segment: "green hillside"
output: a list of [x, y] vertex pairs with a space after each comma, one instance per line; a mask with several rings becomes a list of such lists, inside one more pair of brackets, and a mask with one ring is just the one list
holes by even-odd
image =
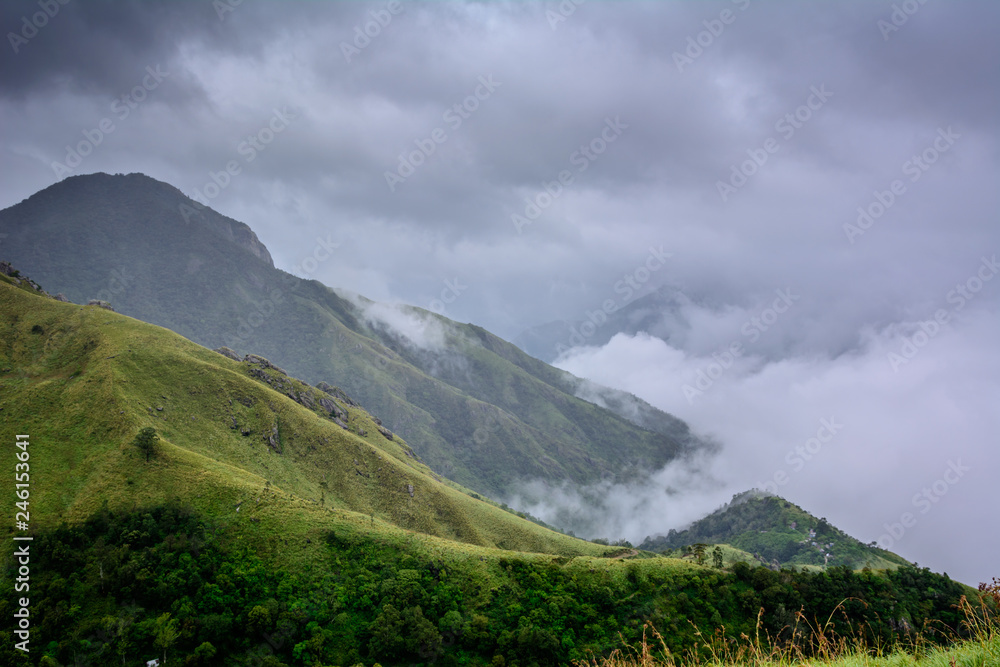
[[[816, 575], [734, 565], [729, 572], [651, 553], [584, 542], [533, 524], [440, 479], [415, 457], [407, 444], [336, 387], [305, 385], [259, 356], [237, 361], [158, 327], [94, 306], [80, 306], [45, 297], [24, 278], [0, 276], [0, 412], [5, 443], [28, 434], [30, 530], [7, 525], [0, 547], [0, 586], [9, 591], [23, 574], [12, 536], [30, 536], [30, 653], [20, 652], [10, 624], [0, 628], [0, 666], [143, 664], [156, 655], [169, 664], [284, 667], [350, 665], [566, 665], [640, 639], [647, 620], [657, 624], [674, 652], [695, 648], [698, 634], [724, 625], [733, 632], [754, 633], [757, 622], [776, 639], [787, 630], [793, 609], [824, 618], [847, 597], [855, 599], [834, 622], [839, 631], [865, 626], [873, 642], [892, 642], [928, 621], [958, 626], [956, 603], [970, 589], [926, 570], [907, 567], [881, 573], [834, 568]], [[145, 428], [155, 429], [159, 438], [149, 459], [134, 441]], [[11, 619], [21, 603], [10, 595], [0, 597], [0, 613]], [[16, 496], [8, 491], [0, 496], [0, 511], [14, 516]]]
[[754, 491], [736, 495], [728, 504], [680, 531], [672, 530], [665, 536], [654, 536], [646, 539], [640, 548], [659, 552], [668, 549], [681, 551], [695, 544], [724, 544], [751, 556], [755, 560], [772, 567], [817, 568], [840, 566], [852, 569], [870, 568], [883, 569], [910, 565], [905, 559], [872, 545], [865, 545], [827, 522], [824, 518], [816, 518], [788, 500]]
[[[161, 503], [179, 496], [201, 509], [260, 519], [262, 532], [274, 531], [263, 520], [279, 497], [313, 505], [315, 511], [353, 511], [411, 530], [478, 545], [576, 555], [601, 551], [511, 515], [498, 507], [445, 484], [414, 456], [408, 445], [335, 388], [332, 395], [293, 379], [261, 357], [237, 362], [158, 327], [93, 306], [79, 306], [41, 297], [13, 287], [5, 276], [0, 297], [4, 335], [0, 348], [3, 417], [39, 444], [32, 459], [37, 469], [32, 505], [42, 522], [81, 521], [107, 502], [111, 508]], [[160, 454], [146, 466], [138, 450], [126, 444], [145, 426], [158, 431]], [[199, 492], [206, 476], [213, 480], [211, 497]], [[12, 496], [3, 498], [4, 508], [11, 509]]]
[[315, 281], [301, 279], [274, 268], [267, 251], [248, 227], [197, 204], [172, 187], [139, 174], [119, 175], [95, 174], [69, 178], [0, 213], [0, 232], [4, 233], [3, 257], [52, 290], [80, 304], [96, 298], [111, 302], [118, 312], [165, 327], [211, 349], [226, 345], [241, 354], [254, 353], [264, 356], [310, 384], [326, 381], [339, 386], [381, 418], [388, 429], [401, 434], [430, 468], [470, 488], [494, 496], [504, 495], [515, 481], [535, 478], [586, 483], [632, 471], [657, 469], [687, 451], [709, 446], [692, 436], [685, 424], [628, 395], [603, 388], [598, 399], [608, 410], [576, 397], [583, 382], [533, 358], [476, 326], [462, 325], [417, 308], [394, 309], [396, 315], [440, 330], [444, 346], [420, 346], [372, 315], [371, 301], [348, 298]]

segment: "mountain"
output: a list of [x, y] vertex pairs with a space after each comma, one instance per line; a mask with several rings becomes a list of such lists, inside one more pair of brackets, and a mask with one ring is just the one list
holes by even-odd
[[728, 545], [769, 566], [797, 568], [802, 567], [821, 569], [834, 566], [843, 566], [853, 569], [868, 567], [877, 569], [894, 568], [910, 565], [905, 559], [875, 546], [864, 544], [829, 524], [825, 518], [817, 518], [787, 500], [757, 491], [750, 491], [734, 496], [731, 502], [680, 531], [672, 530], [665, 536], [649, 536], [639, 548], [654, 551], [682, 549], [699, 543]]
[[[572, 665], [641, 639], [647, 620], [659, 627], [667, 649], [680, 655], [723, 624], [732, 634], [783, 636], [800, 608], [807, 618], [831, 616], [830, 628], [844, 635], [861, 626], [883, 645], [903, 640], [910, 628], [932, 623], [958, 627], [957, 601], [971, 589], [924, 569], [858, 573], [841, 567], [819, 574], [771, 571], [737, 563], [728, 571], [636, 550], [589, 543], [545, 529], [441, 478], [417, 459], [406, 442], [338, 387], [303, 383], [263, 357], [208, 350], [166, 329], [94, 305], [82, 306], [49, 297], [32, 281], [0, 262], [0, 426], [18, 464], [18, 492], [0, 495], [0, 511], [10, 518], [23, 511], [23, 524], [7, 523], [6, 535], [32, 541], [0, 540], [0, 587], [23, 594], [0, 599], [0, 613], [30, 620], [0, 628], [0, 666], [142, 664], [153, 657], [188, 666], [251, 664], [264, 666], [461, 664]], [[139, 447], [149, 429], [154, 437], [150, 453]]]
[[683, 296], [672, 286], [664, 286], [652, 292], [627, 302], [612, 312], [596, 311], [583, 320], [571, 321], [558, 320], [531, 327], [520, 334], [512, 341], [527, 353], [548, 363], [552, 363], [564, 352], [576, 346], [604, 346], [617, 334], [635, 335], [641, 331], [668, 342], [689, 327], [681, 310], [685, 302]]
[[[175, 188], [139, 174], [121, 175], [95, 174], [68, 178], [1, 212], [2, 255], [54, 292], [64, 293], [71, 301], [106, 300], [119, 312], [168, 328], [210, 349], [222, 346], [268, 358], [311, 385], [323, 381], [339, 386], [381, 418], [388, 429], [401, 434], [429, 467], [465, 486], [498, 497], [506, 495], [514, 483], [529, 479], [586, 483], [658, 469], [675, 458], [712, 446], [693, 436], [684, 423], [627, 394], [590, 385], [531, 357], [481, 328], [458, 323], [417, 308], [379, 304], [276, 269], [267, 250], [247, 226], [192, 201]], [[602, 402], [603, 408], [577, 396]]]
[[[127, 506], [179, 498], [214, 514], [233, 515], [245, 504], [243, 517], [265, 517], [277, 506], [309, 503], [313, 514], [335, 511], [357, 513], [409, 530], [476, 545], [555, 553], [588, 551], [589, 545], [535, 525], [442, 480], [415, 456], [409, 445], [337, 387], [310, 387], [262, 357], [251, 355], [240, 362], [191, 342], [167, 330], [94, 306], [80, 306], [34, 295], [25, 280], [17, 290], [6, 275], [0, 285], [0, 324], [6, 332], [0, 345], [0, 412], [5, 422], [32, 436], [34, 469], [33, 514], [50, 522], [83, 520], [106, 502]], [[138, 450], [126, 444], [146, 425], [158, 431], [161, 453], [150, 467], [142, 465]]]

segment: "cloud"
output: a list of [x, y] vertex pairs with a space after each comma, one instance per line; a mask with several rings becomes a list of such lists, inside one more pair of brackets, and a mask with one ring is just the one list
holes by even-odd
[[587, 486], [555, 485], [536, 480], [520, 483], [507, 498], [508, 505], [525, 511], [547, 523], [586, 539], [605, 538], [615, 542], [624, 538], [637, 545], [648, 535], [667, 531], [660, 528], [684, 526], [708, 514], [730, 498], [732, 494], [706, 470], [704, 461], [689, 458], [673, 462], [653, 474], [643, 471], [635, 471], [635, 479], [628, 483], [601, 482]]
[[431, 315], [423, 313], [410, 306], [375, 302], [367, 302], [362, 309], [363, 317], [369, 324], [382, 329], [401, 339], [406, 345], [426, 351], [444, 353], [447, 340], [445, 327], [440, 320]]
[[[909, 512], [917, 522], [898, 539], [892, 538], [893, 551], [971, 583], [988, 579], [995, 564], [997, 518], [990, 516], [999, 464], [992, 448], [1000, 421], [995, 407], [1000, 399], [1000, 354], [994, 342], [1000, 329], [1000, 313], [991, 306], [963, 308], [930, 336], [929, 318], [864, 330], [858, 349], [842, 356], [813, 355], [771, 359], [749, 354], [724, 369], [716, 356], [687, 353], [647, 335], [616, 336], [604, 347], [577, 348], [556, 364], [565, 371], [630, 392], [687, 421], [695, 432], [710, 435], [722, 443], [722, 454], [699, 469], [720, 481], [722, 492], [694, 497], [717, 498], [753, 487], [769, 489], [816, 513], [865, 542], [890, 537], [901, 516]], [[656, 486], [608, 489], [614, 505], [636, 509], [648, 534], [681, 527], [676, 514], [642, 511], [662, 500]], [[687, 397], [684, 387], [696, 387], [700, 373], [711, 380], [699, 393]], [[644, 531], [623, 519], [635, 534]], [[956, 478], [954, 466], [967, 468]], [[671, 481], [675, 470], [662, 472]]]

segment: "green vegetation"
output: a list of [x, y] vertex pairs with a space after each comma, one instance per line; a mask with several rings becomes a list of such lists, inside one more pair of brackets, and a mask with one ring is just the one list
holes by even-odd
[[[30, 661], [10, 655], [2, 665], [38, 664], [42, 653], [62, 664], [131, 664], [165, 651], [184, 665], [414, 665], [493, 665], [519, 666], [564, 664], [610, 654], [621, 642], [641, 642], [647, 621], [664, 632], [663, 645], [673, 656], [687, 653], [706, 661], [713, 653], [703, 640], [723, 625], [731, 636], [759, 636], [758, 650], [766, 651], [792, 643], [799, 655], [822, 655], [823, 649], [798, 633], [805, 620], [821, 619], [826, 636], [859, 633], [866, 646], [883, 647], [914, 640], [914, 629], [926, 628], [923, 641], [933, 644], [948, 639], [941, 627], [957, 628], [957, 637], [970, 637], [958, 606], [969, 589], [929, 571], [905, 568], [881, 574], [834, 568], [822, 574], [775, 572], [742, 564], [725, 573], [660, 557], [609, 559], [522, 554], [485, 549], [474, 552], [435, 546], [414, 535], [404, 537], [344, 524], [325, 534], [312, 567], [275, 568], [272, 559], [260, 556], [240, 522], [214, 523], [178, 504], [119, 512], [103, 508], [82, 524], [38, 531], [33, 548], [34, 653]], [[6, 627], [0, 634], [5, 650], [13, 641]], [[11, 563], [3, 571], [5, 586], [14, 575]], [[10, 601], [0, 599], [0, 613], [8, 614]]]
[[[79, 304], [96, 297], [110, 301], [117, 311], [170, 329], [208, 348], [227, 346], [241, 354], [260, 353], [312, 385], [325, 381], [339, 386], [413, 446], [414, 452], [439, 474], [493, 498], [505, 495], [513, 482], [531, 479], [587, 483], [659, 468], [685, 451], [706, 446], [691, 435], [685, 424], [624, 393], [606, 390], [601, 399], [619, 415], [575, 397], [580, 381], [529, 356], [477, 326], [459, 324], [420, 309], [406, 309], [403, 314], [440, 327], [446, 340], [443, 348], [425, 349], [364, 318], [365, 299], [349, 300], [316, 281], [304, 280], [275, 269], [266, 250], [247, 226], [194, 203], [175, 188], [139, 174], [120, 176], [96, 174], [68, 178], [1, 212], [0, 229], [5, 235], [3, 251], [20, 269]], [[319, 255], [335, 258], [336, 250], [322, 245], [333, 239], [320, 239]], [[312, 257], [313, 248], [302, 248], [303, 256]], [[640, 427], [618, 414], [628, 414]]]
[[[44, 523], [85, 521], [106, 501], [113, 510], [180, 499], [211, 515], [236, 516], [261, 536], [295, 529], [317, 542], [332, 512], [363, 516], [367, 521], [482, 546], [573, 555], [603, 553], [600, 547], [551, 531], [443, 481], [416, 458], [409, 445], [335, 388], [329, 393], [295, 380], [260, 357], [239, 363], [164, 330], [100, 308], [63, 303], [15, 288], [8, 276], [0, 278], [0, 404], [5, 424], [14, 424], [39, 444], [32, 454], [32, 514]], [[145, 428], [155, 429], [157, 454], [146, 463], [144, 453], [132, 443]], [[0, 506], [12, 516], [13, 495], [0, 498]], [[307, 561], [318, 546], [304, 548], [300, 557]]]
[[640, 547], [649, 551], [680, 550], [702, 544], [720, 544], [733, 547], [724, 560], [729, 564], [738, 560], [755, 561], [774, 567], [822, 569], [836, 564], [857, 570], [866, 567], [880, 569], [900, 567], [909, 564], [896, 554], [877, 548], [874, 544], [865, 545], [831, 525], [824, 517], [818, 519], [786, 500], [755, 491], [736, 495], [730, 503], [681, 531], [671, 530], [668, 535], [647, 538]]
[[[156, 655], [172, 664], [302, 666], [431, 664], [523, 667], [562, 664], [610, 655], [621, 642], [640, 643], [647, 622], [659, 628], [671, 653], [691, 650], [702, 661], [712, 656], [700, 638], [723, 626], [731, 633], [765, 632], [768, 647], [795, 639], [796, 616], [831, 619], [828, 627], [841, 634], [861, 629], [869, 646], [889, 646], [926, 627], [926, 642], [946, 641], [938, 627], [960, 628], [959, 601], [972, 591], [944, 576], [906, 566], [884, 572], [833, 567], [819, 573], [768, 570], [736, 561], [728, 571], [618, 545], [594, 544], [553, 532], [452, 484], [444, 483], [394, 434], [341, 390], [308, 386], [258, 356], [237, 362], [167, 331], [103, 309], [57, 302], [3, 275], [0, 286], [0, 407], [5, 422], [30, 435], [32, 542], [31, 580], [32, 653], [15, 652], [9, 626], [0, 630], [0, 665], [138, 664]], [[0, 587], [11, 591], [16, 572], [10, 540], [0, 540]], [[735, 552], [698, 543], [694, 555], [724, 562]], [[13, 515], [14, 494], [0, 498], [0, 512]], [[155, 457], [135, 445], [157, 435]], [[0, 597], [0, 614], [11, 616], [14, 600]]]
[[156, 444], [158, 437], [154, 428], [150, 427], [144, 427], [137, 435], [132, 443], [145, 455], [147, 463], [151, 456], [155, 454], [156, 450]]
[[966, 667], [991, 667], [1000, 663], [1000, 580], [995, 579], [991, 585], [982, 584], [972, 603], [964, 595], [957, 606], [964, 617], [959, 632], [944, 628], [934, 628], [934, 635], [949, 634], [951, 642], [943, 647], [925, 631], [911, 633], [902, 641], [887, 645], [871, 644], [863, 629], [848, 635], [839, 634], [829, 622], [811, 621], [801, 612], [796, 615], [796, 624], [791, 638], [783, 642], [762, 641], [759, 623], [753, 638], [745, 634], [735, 639], [721, 628], [711, 635], [698, 634], [698, 644], [681, 654], [672, 651], [654, 627], [647, 625], [640, 642], [624, 650], [618, 649], [605, 659], [576, 664], [597, 667], [787, 667], [798, 665], [833, 667]]

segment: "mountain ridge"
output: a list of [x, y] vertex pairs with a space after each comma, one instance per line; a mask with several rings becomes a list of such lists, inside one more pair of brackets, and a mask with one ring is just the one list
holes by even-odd
[[[502, 497], [515, 481], [536, 479], [590, 482], [640, 469], [654, 470], [691, 451], [713, 446], [694, 436], [684, 423], [632, 397], [616, 401], [626, 417], [579, 398], [579, 381], [532, 358], [481, 328], [460, 324], [424, 310], [350, 299], [317, 281], [302, 279], [277, 269], [251, 229], [189, 199], [172, 186], [141, 175], [115, 176], [101, 174], [72, 177], [0, 213], [0, 230], [8, 234], [1, 251], [20, 268], [76, 303], [104, 297], [120, 312], [165, 327], [211, 349], [225, 345], [242, 354], [261, 354], [312, 385], [323, 380], [340, 386], [381, 417], [390, 430], [402, 434], [426, 463], [447, 477], [483, 493]], [[422, 345], [398, 327], [412, 325], [420, 332], [429, 327], [450, 345]]]

